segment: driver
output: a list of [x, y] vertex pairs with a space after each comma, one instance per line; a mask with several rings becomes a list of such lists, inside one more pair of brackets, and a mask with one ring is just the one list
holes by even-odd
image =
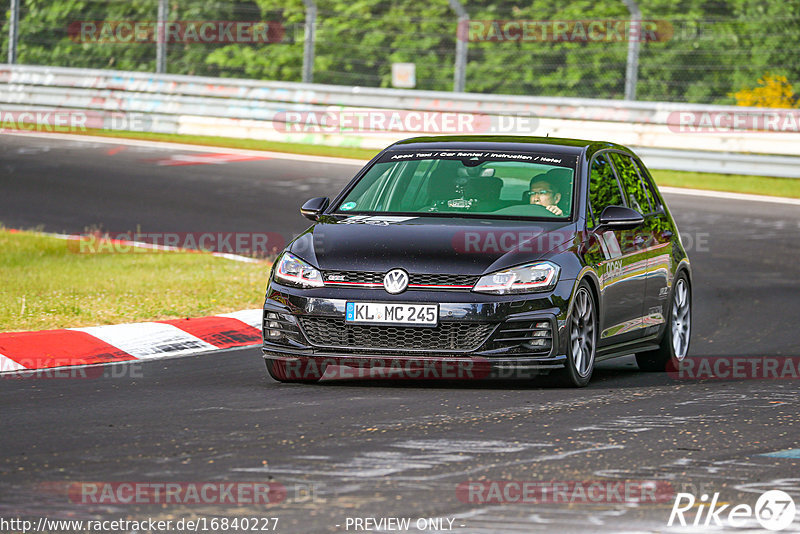
[[561, 193], [557, 192], [553, 183], [549, 180], [547, 175], [541, 177], [537, 176], [532, 179], [529, 186], [529, 203], [543, 206], [552, 213], [557, 216], [563, 215], [563, 211], [558, 205], [561, 199]]

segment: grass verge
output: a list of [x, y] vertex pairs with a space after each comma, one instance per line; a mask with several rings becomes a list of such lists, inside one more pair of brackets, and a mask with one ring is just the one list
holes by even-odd
[[202, 316], [261, 307], [270, 263], [242, 263], [201, 253], [179, 252], [132, 252], [125, 254], [80, 254], [72, 251], [65, 240], [28, 232], [12, 232], [0, 227], [0, 278], [3, 282], [3, 290], [0, 294], [0, 331], [37, 330]]
[[[379, 151], [372, 149], [367, 149], [352, 147], [337, 147], [317, 145], [219, 137], [102, 130], [87, 130], [84, 134], [112, 137], [192, 144], [217, 147], [247, 149], [300, 154], [350, 158], [366, 160], [370, 159]], [[796, 198], [800, 198], [800, 179], [778, 178], [755, 176], [690, 172], [650, 169], [658, 185], [678, 187]]]

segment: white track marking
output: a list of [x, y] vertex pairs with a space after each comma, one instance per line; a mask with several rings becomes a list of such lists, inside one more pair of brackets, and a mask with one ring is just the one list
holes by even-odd
[[161, 323], [142, 322], [125, 324], [77, 328], [69, 329], [85, 332], [139, 359], [147, 359], [168, 353], [172, 356], [220, 349], [172, 325]]
[[0, 354], [0, 373], [17, 371], [26, 369], [26, 367], [22, 365], [8, 357], [4, 355]]
[[199, 152], [208, 152], [214, 150], [223, 151], [230, 154], [236, 154], [267, 157], [273, 159], [279, 159], [317, 163], [326, 163], [348, 165], [362, 167], [368, 160], [321, 156], [317, 156], [277, 152], [220, 147], [211, 145], [200, 145], [142, 140], [71, 134], [42, 133], [8, 133], [3, 135], [12, 135], [26, 137], [34, 137], [64, 140], [79, 142], [93, 142], [117, 145], [167, 149], [177, 151], [181, 150]]
[[415, 449], [423, 451], [430, 450], [438, 451], [449, 450], [455, 450], [466, 453], [511, 453], [524, 451], [531, 448], [538, 448], [550, 446], [548, 443], [535, 443], [513, 442], [498, 440], [424, 439], [419, 440], [408, 440], [392, 444], [393, 447]]
[[223, 317], [236, 319], [259, 330], [261, 329], [263, 309], [249, 309], [230, 313], [217, 315], [217, 317]]

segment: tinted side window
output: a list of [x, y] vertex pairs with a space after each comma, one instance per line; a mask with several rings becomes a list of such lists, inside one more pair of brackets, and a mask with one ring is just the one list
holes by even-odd
[[632, 158], [638, 172], [642, 181], [645, 186], [648, 196], [651, 202], [652, 208], [654, 211], [658, 209], [661, 204], [658, 197], [655, 193], [652, 183], [652, 179], [649, 175], [643, 164], [637, 158]]
[[591, 228], [596, 225], [600, 215], [605, 207], [612, 205], [624, 205], [618, 182], [611, 165], [604, 153], [593, 160], [590, 171], [589, 203], [593, 216], [592, 220], [587, 212], [587, 226]]
[[617, 153], [611, 153], [610, 158], [613, 162], [625, 193], [628, 206], [642, 214], [648, 213], [652, 211], [647, 195], [645, 187], [635, 166], [630, 157]]

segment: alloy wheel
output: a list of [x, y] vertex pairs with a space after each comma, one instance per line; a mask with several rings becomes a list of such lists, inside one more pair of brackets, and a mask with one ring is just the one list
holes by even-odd
[[687, 353], [689, 344], [691, 323], [689, 295], [687, 284], [683, 278], [679, 278], [674, 291], [671, 322], [673, 352], [675, 357], [678, 361], [682, 361], [685, 357]]
[[594, 360], [596, 340], [596, 335], [593, 302], [587, 288], [581, 287], [576, 294], [575, 301], [571, 315], [571, 323], [570, 340], [572, 348], [572, 354], [575, 371], [583, 378], [591, 372]]

